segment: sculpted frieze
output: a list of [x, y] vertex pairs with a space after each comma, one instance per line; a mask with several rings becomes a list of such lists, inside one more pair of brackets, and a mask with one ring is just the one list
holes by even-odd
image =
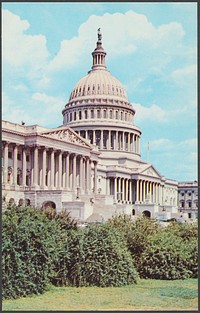
[[61, 129], [63, 130], [59, 130], [47, 132], [41, 134], [41, 135], [46, 136], [50, 138], [53, 138], [59, 140], [76, 144], [79, 144], [83, 146], [88, 146], [82, 139], [78, 137], [75, 133], [68, 129]]

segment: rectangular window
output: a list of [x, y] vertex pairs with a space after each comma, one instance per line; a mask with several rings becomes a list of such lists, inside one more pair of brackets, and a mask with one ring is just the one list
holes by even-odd
[[28, 155], [26, 155], [26, 161], [29, 162], [30, 160], [30, 156]]
[[21, 160], [21, 154], [19, 152], [17, 155], [17, 160]]
[[10, 151], [8, 151], [8, 158], [12, 159], [12, 152]]

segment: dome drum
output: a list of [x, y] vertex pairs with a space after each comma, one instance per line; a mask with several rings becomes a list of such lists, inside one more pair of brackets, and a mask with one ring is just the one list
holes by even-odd
[[75, 123], [76, 123], [81, 120], [87, 121], [88, 120], [93, 121], [91, 122], [98, 121], [104, 121], [108, 120], [110, 124], [111, 120], [112, 121], [116, 123], [120, 123], [118, 122], [124, 123], [133, 124], [134, 116], [135, 111], [129, 108], [119, 106], [115, 106], [101, 105], [101, 106], [92, 104], [94, 105], [89, 106], [81, 105], [74, 107], [68, 108], [63, 110], [64, 124], [69, 124], [70, 122]]

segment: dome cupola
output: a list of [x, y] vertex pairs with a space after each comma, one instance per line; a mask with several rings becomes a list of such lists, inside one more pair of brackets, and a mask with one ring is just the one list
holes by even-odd
[[93, 63], [92, 70], [104, 68], [104, 69], [106, 68], [105, 61], [106, 52], [104, 50], [102, 46], [102, 35], [99, 27], [98, 32], [98, 37], [97, 46], [93, 52], [92, 53], [93, 59]]

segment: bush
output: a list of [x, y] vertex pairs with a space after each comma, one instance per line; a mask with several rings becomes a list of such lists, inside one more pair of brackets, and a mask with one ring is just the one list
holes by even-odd
[[73, 230], [71, 229], [77, 230], [77, 223], [72, 217], [71, 219], [70, 213], [66, 209], [62, 209], [62, 211], [58, 212], [56, 212], [56, 210], [50, 207], [45, 207], [47, 208], [40, 208], [39, 211], [40, 212], [45, 214], [49, 220], [53, 220], [57, 221], [58, 224], [61, 229], [66, 230]]
[[189, 277], [197, 278], [198, 272], [198, 248], [197, 244], [198, 234], [198, 227], [197, 223], [191, 224], [184, 224], [173, 222], [165, 228], [161, 227], [155, 220], [144, 217], [140, 217], [133, 221], [130, 216], [125, 215], [121, 215], [113, 218], [107, 222], [117, 228], [123, 235], [126, 240], [127, 246], [132, 256], [134, 265], [139, 274], [143, 278], [172, 279], [181, 279]]
[[192, 272], [189, 268], [189, 262], [190, 254], [188, 251], [187, 246], [179, 236], [179, 238], [164, 229], [163, 230], [151, 238], [150, 244], [141, 255], [138, 265], [137, 269], [141, 278], [162, 279], [174, 280], [175, 279], [184, 279], [188, 278], [192, 276]]
[[148, 218], [144, 216], [140, 217], [133, 221], [129, 215], [121, 215], [113, 217], [108, 223], [112, 225], [116, 228], [122, 233], [126, 240], [127, 246], [132, 256], [134, 264], [137, 270], [137, 263], [140, 258], [142, 252], [148, 247], [150, 240], [151, 236], [158, 233], [161, 229], [160, 225], [154, 220]]
[[[2, 215], [2, 280], [3, 298], [14, 298], [27, 295], [33, 293], [42, 293], [45, 289], [50, 279], [55, 276], [56, 271], [62, 249], [63, 235], [55, 220], [50, 221], [45, 215], [45, 214], [30, 207], [17, 207], [15, 206], [11, 208], [9, 206]], [[66, 250], [64, 254], [68, 254]]]
[[109, 225], [93, 225], [74, 234], [74, 238], [72, 241], [71, 253], [72, 253], [71, 265], [69, 270], [70, 276], [70, 281], [73, 286], [98, 286], [102, 287], [111, 286], [120, 286], [135, 283], [137, 279], [137, 274], [134, 268], [131, 256], [126, 247], [126, 244], [123, 238], [118, 231]]

